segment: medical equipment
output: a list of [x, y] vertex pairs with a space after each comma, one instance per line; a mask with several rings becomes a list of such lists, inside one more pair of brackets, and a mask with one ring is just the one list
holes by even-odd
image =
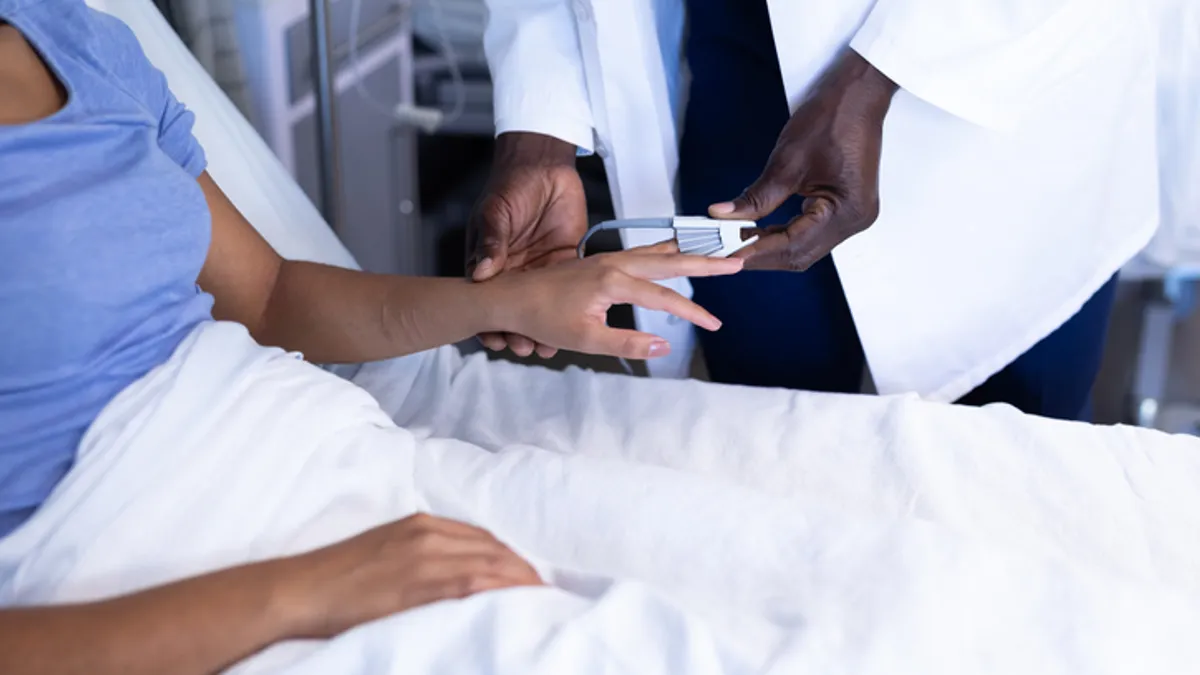
[[[456, 49], [442, 24], [444, 19], [439, 2], [430, 2], [428, 23], [436, 34], [438, 44], [451, 78], [454, 98], [451, 110], [447, 113], [440, 109], [420, 106], [411, 101], [403, 101], [391, 107], [381, 102], [373, 95], [361, 76], [354, 78], [354, 87], [359, 96], [383, 115], [394, 118], [401, 123], [419, 128], [427, 134], [432, 134], [444, 126], [457, 120], [463, 113], [466, 103], [466, 86], [458, 61]], [[359, 52], [362, 0], [351, 0], [349, 46], [349, 68], [354, 74], [359, 75]], [[406, 5], [403, 11], [412, 12], [412, 8]]]
[[338, 141], [335, 92], [331, 72], [331, 30], [328, 17], [330, 10], [329, 0], [310, 0], [309, 6], [310, 18], [309, 26], [314, 56], [313, 63], [315, 110], [317, 125], [317, 165], [320, 187], [320, 206], [323, 215], [336, 233], [342, 231], [342, 182]]
[[674, 217], [625, 219], [606, 221], [596, 224], [587, 231], [577, 247], [578, 257], [585, 257], [587, 242], [596, 232], [627, 229], [647, 229], [670, 230], [682, 253], [714, 257], [727, 257], [757, 241], [758, 235], [748, 235], [747, 230], [757, 231], [759, 227], [752, 221], [730, 220], [716, 220], [703, 217], [685, 216]]
[[[413, 44], [408, 0], [362, 0], [356, 68], [350, 68], [348, 34], [351, 2], [342, 0], [331, 3], [328, 22], [331, 33], [330, 75], [335, 97], [342, 190], [341, 210], [344, 221], [338, 235], [362, 266], [379, 273], [430, 274], [433, 267], [427, 233], [422, 225], [418, 163], [419, 129], [382, 115], [355, 91], [355, 81], [363, 79], [373, 96], [390, 108], [403, 103], [415, 104]], [[271, 149], [319, 208], [321, 188], [317, 144], [319, 126], [312, 63], [314, 57], [309, 0], [239, 0], [233, 4], [236, 30], [255, 111], [254, 124]]]

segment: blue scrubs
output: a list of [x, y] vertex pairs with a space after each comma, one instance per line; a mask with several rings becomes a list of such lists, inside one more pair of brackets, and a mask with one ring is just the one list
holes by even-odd
[[[680, 151], [681, 212], [704, 215], [709, 204], [734, 198], [760, 174], [789, 114], [765, 0], [688, 0], [690, 34], [686, 48], [692, 79]], [[693, 280], [696, 301], [722, 319], [724, 327], [716, 333], [700, 332], [700, 340], [711, 376], [717, 382], [835, 392], [858, 392], [865, 358], [833, 260], [826, 257], [804, 273], [748, 272], [731, 277]], [[974, 406], [1003, 401], [1029, 413], [1069, 420], [1086, 417], [1091, 389], [1100, 365], [1116, 283], [1115, 276], [1072, 319], [960, 401]], [[761, 223], [769, 225], [785, 223], [800, 212], [801, 200], [794, 197]]]

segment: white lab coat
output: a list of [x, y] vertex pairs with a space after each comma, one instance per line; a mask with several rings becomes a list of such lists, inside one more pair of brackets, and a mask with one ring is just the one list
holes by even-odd
[[[1136, 0], [767, 0], [785, 86], [793, 107], [840, 50], [848, 44], [902, 86], [886, 121], [880, 181], [882, 212], [874, 227], [837, 248], [834, 257], [876, 387], [882, 393], [915, 392], [935, 400], [954, 400], [978, 385], [1058, 327], [1151, 238], [1158, 220], [1153, 34], [1148, 10]], [[492, 14], [485, 42], [494, 79], [497, 132], [534, 130], [595, 150], [604, 157], [619, 217], [660, 216], [673, 213], [678, 131], [669, 84], [678, 79], [684, 0], [487, 0]], [[655, 375], [682, 376], [687, 372], [692, 337], [686, 324], [639, 310], [638, 326], [669, 338], [676, 347], [672, 359], [652, 364]]]
[[1159, 98], [1159, 146], [1162, 187], [1162, 222], [1158, 232], [1145, 252], [1147, 259], [1160, 266], [1193, 275], [1200, 274], [1200, 0], [1159, 0], [1159, 54], [1158, 76]]

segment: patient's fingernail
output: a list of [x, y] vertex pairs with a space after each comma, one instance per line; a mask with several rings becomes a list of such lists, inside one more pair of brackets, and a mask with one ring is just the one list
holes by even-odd
[[729, 215], [735, 211], [735, 205], [731, 202], [725, 202], [712, 205], [709, 210], [711, 215]]
[[655, 358], [665, 356], [670, 353], [670, 346], [668, 342], [664, 341], [656, 341], [651, 343], [648, 350], [648, 354], [650, 358]]
[[475, 276], [478, 277], [482, 276], [485, 277], [491, 274], [493, 270], [494, 264], [491, 258], [484, 258], [477, 266], [475, 272]]

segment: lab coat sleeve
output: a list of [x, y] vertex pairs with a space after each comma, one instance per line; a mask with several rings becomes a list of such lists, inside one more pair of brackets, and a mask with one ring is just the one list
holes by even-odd
[[878, 0], [851, 42], [851, 47], [906, 91], [954, 115], [988, 128], [1005, 129], [1018, 124], [1026, 110], [1061, 80], [1084, 67], [1117, 40], [1124, 0]]
[[487, 0], [489, 15], [484, 44], [493, 81], [496, 134], [517, 131], [543, 133], [573, 144], [585, 152], [594, 150], [593, 120], [585, 80], [583, 60], [577, 28], [570, 4], [565, 0]]

